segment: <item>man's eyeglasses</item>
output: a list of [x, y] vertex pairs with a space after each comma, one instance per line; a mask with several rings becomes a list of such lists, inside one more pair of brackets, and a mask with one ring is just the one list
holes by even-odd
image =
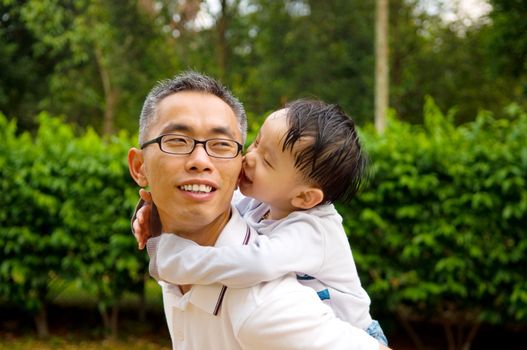
[[234, 158], [239, 154], [243, 147], [240, 143], [230, 139], [215, 138], [202, 141], [194, 139], [185, 135], [173, 134], [165, 134], [146, 142], [141, 145], [141, 149], [142, 149], [151, 144], [157, 143], [159, 146], [161, 151], [169, 154], [184, 155], [192, 153], [197, 144], [202, 144], [206, 152], [210, 157], [227, 159]]

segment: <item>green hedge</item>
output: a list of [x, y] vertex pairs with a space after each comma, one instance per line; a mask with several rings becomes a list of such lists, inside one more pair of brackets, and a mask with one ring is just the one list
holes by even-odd
[[[52, 284], [60, 282], [75, 282], [98, 297], [99, 308], [107, 327], [116, 327], [118, 302], [124, 292], [141, 292], [146, 268], [146, 255], [137, 250], [135, 241], [130, 233], [129, 219], [138, 192], [129, 174], [126, 161], [128, 148], [134, 143], [125, 133], [104, 141], [91, 129], [77, 136], [72, 127], [55, 118], [43, 114], [39, 117], [40, 127], [36, 135], [25, 133], [18, 136], [15, 123], [0, 115], [0, 138], [4, 140], [0, 158], [0, 204], [2, 211], [0, 218], [0, 297], [36, 315], [40, 335], [46, 335], [45, 314], [46, 304], [54, 298]], [[112, 307], [114, 318], [108, 313]]]
[[[397, 315], [404, 323], [419, 318], [442, 322], [448, 330], [452, 323], [473, 331], [483, 322], [502, 324], [527, 321], [527, 281], [524, 276], [527, 263], [527, 142], [527, 115], [513, 106], [499, 119], [484, 113], [470, 124], [455, 127], [450, 116], [444, 116], [430, 99], [425, 108], [426, 125], [416, 126], [391, 119], [386, 132], [381, 136], [368, 126], [360, 132], [372, 162], [371, 182], [350, 206], [340, 208], [364, 285], [373, 299], [372, 309]], [[0, 137], [3, 141], [0, 160], [0, 297], [38, 315], [52, 298], [49, 286], [57, 281], [75, 282], [98, 297], [100, 310], [109, 324], [109, 307], [115, 307], [124, 292], [141, 293], [146, 265], [146, 253], [138, 251], [129, 230], [129, 217], [137, 197], [137, 189], [128, 172], [125, 154], [136, 141], [124, 133], [108, 139], [102, 139], [91, 130], [80, 133], [58, 119], [41, 114], [39, 131], [34, 135], [17, 133], [15, 123], [0, 115]]]
[[425, 105], [425, 125], [411, 125], [391, 119], [384, 135], [380, 136], [371, 129], [363, 130], [361, 134], [372, 162], [370, 183], [349, 208], [342, 208], [350, 240], [361, 274], [361, 280], [373, 298], [373, 309], [387, 310], [398, 315], [401, 321], [424, 320], [443, 323], [449, 337], [454, 334], [451, 326], [455, 325], [466, 333], [464, 341], [470, 342], [471, 332], [476, 332], [481, 322], [500, 323], [527, 322], [527, 140], [527, 115], [514, 106], [510, 107], [505, 118], [497, 119], [483, 112], [473, 123], [456, 127], [450, 115], [444, 116], [430, 98]]

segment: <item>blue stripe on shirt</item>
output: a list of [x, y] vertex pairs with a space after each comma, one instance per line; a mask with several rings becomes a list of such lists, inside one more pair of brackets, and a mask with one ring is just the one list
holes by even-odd
[[329, 300], [330, 298], [329, 290], [327, 289], [322, 290], [317, 292], [318, 295], [321, 300]]

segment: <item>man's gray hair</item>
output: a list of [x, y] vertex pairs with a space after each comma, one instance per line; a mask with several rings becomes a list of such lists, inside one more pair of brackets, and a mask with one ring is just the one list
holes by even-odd
[[144, 139], [148, 129], [154, 122], [156, 117], [156, 110], [158, 103], [166, 97], [175, 93], [185, 91], [191, 91], [207, 93], [214, 95], [218, 97], [231, 107], [236, 116], [242, 136], [242, 143], [245, 143], [247, 132], [247, 119], [245, 111], [240, 101], [233, 95], [231, 91], [214, 79], [199, 73], [192, 71], [186, 71], [177, 75], [170, 79], [159, 81], [150, 92], [145, 100], [140, 117], [139, 126], [139, 143], [141, 144], [148, 141]]

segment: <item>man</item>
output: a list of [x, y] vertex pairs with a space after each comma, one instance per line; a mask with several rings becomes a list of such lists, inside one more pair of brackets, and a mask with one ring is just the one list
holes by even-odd
[[[149, 186], [153, 201], [157, 208], [163, 232], [173, 232], [200, 245], [218, 246], [246, 244], [255, 238], [255, 234], [230, 204], [237, 182], [242, 162], [241, 152], [246, 133], [246, 117], [242, 106], [227, 90], [212, 79], [190, 71], [157, 85], [146, 99], [140, 119], [140, 149], [132, 148], [129, 152], [128, 159], [131, 175], [140, 187]], [[161, 282], [165, 312], [174, 349], [386, 349], [363, 331], [337, 319], [331, 310], [321, 302], [314, 291], [299, 284], [291, 273], [282, 278], [248, 288], [230, 289], [220, 285], [198, 286], [176, 286]], [[170, 252], [171, 247], [162, 240], [168, 233], [148, 240], [151, 267], [156, 265], [156, 257]]]

